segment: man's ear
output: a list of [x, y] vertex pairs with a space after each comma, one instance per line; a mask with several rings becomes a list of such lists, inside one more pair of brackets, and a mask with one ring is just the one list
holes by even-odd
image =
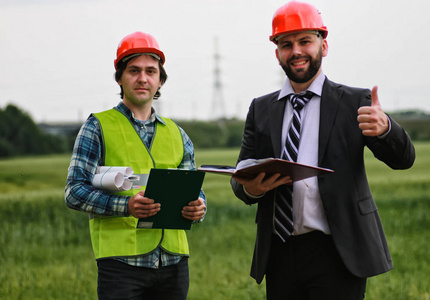
[[328, 44], [326, 39], [323, 39], [322, 45], [323, 49], [322, 53], [323, 57], [326, 57], [328, 54]]

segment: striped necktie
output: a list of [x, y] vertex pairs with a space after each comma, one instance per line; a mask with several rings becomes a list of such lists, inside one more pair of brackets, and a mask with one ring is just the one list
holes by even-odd
[[[305, 104], [310, 101], [314, 93], [307, 91], [308, 92], [297, 94], [291, 94], [287, 96], [289, 99], [293, 107], [293, 116], [286, 140], [282, 155], [283, 159], [295, 162], [297, 161], [298, 152], [300, 140], [301, 122], [301, 111]], [[275, 202], [274, 225], [274, 230], [284, 243], [294, 230], [292, 199], [292, 186], [283, 185], [285, 186], [279, 186], [276, 192]]]

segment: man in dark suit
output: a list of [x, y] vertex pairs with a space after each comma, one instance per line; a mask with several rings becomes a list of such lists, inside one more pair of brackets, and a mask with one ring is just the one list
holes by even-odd
[[[281, 177], [277, 174], [267, 177], [263, 172], [251, 180], [233, 176], [231, 183], [235, 195], [249, 205], [257, 203], [257, 235], [251, 271], [251, 276], [259, 283], [266, 277], [267, 299], [341, 299], [348, 300], [364, 298], [367, 277], [387, 272], [393, 267], [379, 215], [368, 185], [363, 156], [364, 146], [368, 147], [378, 159], [394, 169], [405, 169], [411, 167], [415, 159], [414, 148], [406, 132], [382, 111], [375, 86], [372, 91], [344, 86], [328, 80], [322, 71], [321, 63], [328, 51], [327, 30], [317, 9], [309, 4], [292, 1], [277, 10], [273, 19], [273, 33], [270, 39], [277, 45], [276, 56], [288, 78], [281, 90], [255, 99], [251, 103], [246, 121], [241, 149], [238, 161], [271, 157], [280, 158], [288, 157], [288, 134], [295, 112], [289, 100], [291, 95], [311, 91], [312, 95], [300, 112], [299, 143], [296, 162], [331, 169], [335, 172], [292, 183], [290, 177]], [[286, 236], [281, 232], [289, 226], [276, 214], [283, 198], [292, 210], [292, 217], [281, 213], [292, 227]]]

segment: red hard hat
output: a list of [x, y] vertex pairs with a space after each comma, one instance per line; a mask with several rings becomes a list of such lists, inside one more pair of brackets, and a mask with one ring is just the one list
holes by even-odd
[[141, 53], [151, 53], [155, 54], [159, 56], [162, 64], [164, 64], [165, 60], [164, 54], [161, 50], [155, 38], [151, 35], [146, 33], [140, 32], [135, 32], [124, 37], [120, 42], [118, 46], [117, 53], [117, 57], [114, 61], [115, 69], [117, 69], [118, 63], [125, 57], [132, 54]]
[[276, 44], [276, 39], [282, 35], [305, 31], [309, 31], [313, 30], [321, 32], [323, 38], [326, 38], [328, 33], [326, 25], [324, 27], [320, 12], [311, 4], [295, 1], [291, 1], [278, 9], [273, 16], [272, 25], [273, 32], [269, 39]]

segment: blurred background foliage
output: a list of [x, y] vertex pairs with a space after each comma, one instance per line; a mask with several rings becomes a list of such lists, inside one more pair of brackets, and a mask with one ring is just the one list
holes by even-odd
[[[44, 123], [36, 124], [32, 119], [30, 115], [14, 105], [9, 104], [3, 109], [0, 108], [0, 157], [9, 157], [29, 155], [49, 154], [58, 153], [67, 153], [72, 151], [75, 138], [82, 124], [83, 123]], [[244, 128], [244, 120], [234, 119], [220, 119], [216, 120], [174, 120], [178, 125], [184, 129], [191, 139], [196, 149], [210, 149], [231, 148], [240, 147]], [[422, 111], [401, 111], [397, 112], [389, 113], [392, 118], [402, 125], [414, 141], [430, 140], [430, 115]]]

